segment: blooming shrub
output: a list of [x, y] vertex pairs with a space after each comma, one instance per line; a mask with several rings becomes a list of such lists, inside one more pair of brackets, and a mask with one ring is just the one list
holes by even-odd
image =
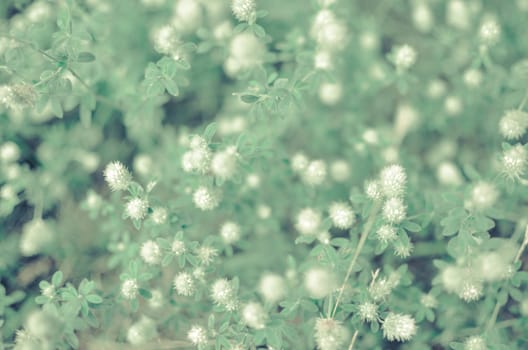
[[231, 0], [2, 0], [0, 12], [0, 349], [275, 349], [431, 349], [440, 350], [527, 349], [528, 340], [528, 218], [527, 214], [528, 42], [524, 39], [528, 1], [440, 0]]

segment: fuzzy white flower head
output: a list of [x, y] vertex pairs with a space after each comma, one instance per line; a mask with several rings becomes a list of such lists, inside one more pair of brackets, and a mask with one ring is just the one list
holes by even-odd
[[271, 303], [276, 303], [282, 300], [286, 295], [286, 286], [285, 281], [283, 277], [279, 275], [271, 273], [267, 273], [262, 276], [260, 280], [258, 290], [260, 294], [266, 302]]
[[330, 205], [329, 211], [329, 215], [332, 222], [334, 226], [340, 229], [349, 229], [355, 222], [355, 214], [352, 209], [349, 205], [343, 202], [337, 202]]
[[378, 317], [378, 314], [377, 305], [373, 303], [369, 302], [362, 302], [358, 307], [358, 313], [360, 317], [360, 319], [364, 322], [373, 322], [377, 321]]
[[163, 207], [156, 207], [152, 209], [152, 212], [150, 217], [153, 222], [158, 225], [160, 225], [166, 222], [168, 216], [167, 209]]
[[231, 8], [234, 16], [240, 21], [249, 21], [256, 11], [256, 7], [255, 0], [232, 0], [231, 4]]
[[246, 183], [250, 188], [255, 189], [259, 187], [261, 182], [260, 176], [257, 174], [251, 173], [253, 174], [249, 174], [246, 179]]
[[417, 54], [414, 48], [409, 45], [406, 44], [393, 48], [393, 60], [396, 67], [401, 70], [407, 70], [415, 64], [417, 58]]
[[175, 276], [173, 283], [174, 288], [179, 295], [186, 296], [190, 296], [194, 294], [195, 290], [195, 283], [193, 278], [189, 273], [183, 272], [181, 272]]
[[147, 301], [150, 308], [155, 309], [160, 309], [164, 304], [164, 298], [163, 293], [160, 289], [155, 289], [151, 291], [151, 298]]
[[207, 333], [207, 332], [203, 327], [194, 325], [196, 326], [191, 327], [191, 328], [187, 334], [187, 337], [191, 343], [198, 346], [202, 346], [206, 344], [208, 342]]
[[127, 299], [131, 300], [136, 298], [138, 293], [139, 287], [138, 283], [136, 279], [127, 279], [122, 283], [121, 288], [121, 294]]
[[333, 67], [333, 59], [332, 55], [329, 51], [325, 50], [321, 50], [317, 51], [314, 57], [314, 67], [319, 70], [327, 71], [332, 69]]
[[309, 163], [309, 161], [307, 157], [302, 153], [296, 153], [291, 159], [291, 166], [293, 171], [297, 173], [300, 173], [304, 171], [307, 167]]
[[301, 234], [306, 235], [311, 235], [316, 233], [320, 225], [321, 225], [322, 219], [321, 213], [311, 208], [305, 208], [300, 211], [297, 216], [296, 220], [295, 227]]
[[235, 173], [237, 165], [237, 155], [236, 150], [226, 149], [226, 150], [215, 153], [212, 159], [211, 164], [211, 170], [214, 175], [222, 179], [228, 179], [232, 178]]
[[171, 251], [177, 256], [179, 256], [185, 253], [186, 251], [185, 243], [182, 241], [178, 239], [175, 239], [172, 243], [171, 247]]
[[397, 237], [397, 232], [396, 228], [390, 225], [381, 225], [376, 232], [377, 239], [381, 242], [383, 243], [387, 243], [392, 241], [396, 239]]
[[499, 196], [499, 192], [493, 184], [483, 181], [481, 181], [474, 185], [471, 195], [471, 204], [478, 210], [482, 210], [490, 208], [495, 204]]
[[344, 348], [346, 344], [350, 337], [350, 334], [347, 328], [341, 322], [331, 318], [318, 318], [315, 323], [314, 334], [318, 350], [340, 350]]
[[516, 140], [522, 137], [525, 133], [528, 127], [528, 113], [518, 110], [507, 110], [499, 122], [499, 130], [502, 136], [508, 140]]
[[240, 238], [241, 233], [240, 232], [240, 227], [237, 223], [230, 221], [228, 221], [223, 224], [220, 229], [220, 235], [225, 243], [228, 244], [232, 244], [238, 241]]
[[224, 69], [230, 77], [234, 77], [239, 73], [260, 63], [261, 62], [266, 51], [266, 48], [262, 41], [260, 40], [254, 35], [246, 31], [247, 32], [240, 33], [233, 37], [230, 44], [230, 54], [224, 65]]
[[45, 248], [50, 246], [53, 243], [55, 235], [53, 228], [48, 222], [41, 219], [34, 219], [24, 225], [20, 241], [20, 251], [23, 256], [32, 256], [41, 253]]
[[263, 329], [268, 319], [268, 314], [260, 303], [254, 302], [250, 302], [243, 307], [242, 312], [242, 321], [249, 327], [256, 329]]
[[268, 219], [271, 215], [271, 209], [269, 206], [262, 204], [257, 207], [257, 214], [260, 219]]
[[186, 33], [190, 33], [198, 29], [202, 22], [203, 15], [201, 5], [198, 0], [179, 0], [175, 5], [174, 10], [174, 14], [172, 24], [176, 27], [178, 31]]
[[446, 84], [443, 80], [439, 79], [433, 79], [429, 84], [427, 90], [427, 95], [432, 99], [436, 99], [442, 97], [445, 93], [447, 89]]
[[319, 92], [319, 97], [322, 103], [328, 106], [333, 106], [340, 102], [342, 98], [343, 94], [343, 86], [339, 83], [324, 83], [320, 85]]
[[383, 196], [382, 188], [380, 182], [375, 180], [373, 180], [365, 183], [365, 192], [366, 196], [372, 200], [378, 200], [382, 198]]
[[325, 162], [321, 160], [315, 160], [310, 162], [302, 174], [302, 178], [305, 183], [311, 186], [316, 186], [320, 185], [326, 180], [327, 170]]
[[430, 32], [434, 24], [434, 16], [430, 8], [426, 2], [417, 2], [413, 9], [412, 17], [414, 25], [418, 30], [424, 33]]
[[433, 295], [429, 293], [430, 294], [422, 294], [420, 298], [420, 303], [427, 308], [433, 309], [437, 307], [438, 306], [438, 302], [437, 298]]
[[330, 169], [330, 173], [332, 177], [333, 180], [337, 182], [344, 182], [348, 180], [350, 176], [350, 172], [351, 173], [349, 164], [344, 160], [336, 160], [331, 164]]
[[500, 26], [495, 19], [491, 18], [487, 18], [489, 19], [484, 20], [480, 27], [479, 32], [479, 37], [482, 43], [486, 45], [491, 46], [495, 44], [499, 41], [501, 30]]
[[367, 51], [373, 51], [378, 48], [380, 44], [380, 40], [378, 35], [375, 33], [371, 31], [365, 31], [360, 34], [359, 40], [361, 48]]
[[369, 292], [372, 298], [377, 302], [386, 299], [391, 293], [394, 288], [399, 284], [400, 276], [396, 273], [391, 275], [387, 278], [380, 278], [373, 283], [369, 288]]
[[154, 320], [144, 316], [140, 320], [130, 326], [127, 333], [127, 338], [128, 342], [134, 345], [138, 345], [143, 344], [149, 341], [157, 336], [156, 324]]
[[482, 337], [478, 336], [472, 336], [468, 338], [467, 338], [465, 342], [464, 343], [464, 350], [487, 350], [488, 348], [485, 341]]
[[137, 197], [129, 200], [125, 205], [125, 216], [130, 218], [133, 220], [140, 220], [144, 219], [147, 214], [149, 206], [149, 202], [145, 199]]
[[7, 163], [12, 162], [14, 162], [18, 160], [20, 156], [20, 149], [16, 143], [9, 141], [7, 141], [0, 146], [0, 161], [2, 161]]
[[463, 79], [466, 86], [473, 88], [477, 88], [478, 87], [482, 84], [483, 76], [482, 72], [478, 69], [470, 68], [465, 71]]
[[444, 102], [444, 108], [447, 114], [452, 117], [459, 115], [462, 111], [463, 109], [463, 105], [461, 99], [457, 96], [447, 96]]
[[467, 281], [462, 284], [462, 285], [459, 291], [458, 292], [458, 296], [462, 299], [467, 302], [470, 302], [478, 300], [482, 296], [483, 292], [483, 287], [482, 283], [474, 281]]
[[232, 311], [237, 309], [238, 305], [238, 301], [236, 298], [235, 291], [230, 281], [226, 279], [217, 279], [213, 284], [211, 288], [211, 297], [216, 304], [224, 306], [227, 310]]
[[209, 210], [216, 208], [219, 204], [219, 195], [211, 190], [204, 186], [201, 186], [194, 192], [193, 197], [193, 201], [196, 207], [204, 211]]
[[467, 29], [471, 23], [470, 18], [470, 14], [469, 9], [467, 5], [464, 1], [460, 0], [451, 0], [447, 5], [446, 21], [450, 25], [458, 29]]
[[383, 207], [383, 215], [384, 219], [391, 223], [396, 224], [401, 222], [405, 219], [406, 215], [406, 206], [401, 198], [397, 197], [389, 198], [385, 203]]
[[196, 147], [198, 148], [193, 148], [183, 154], [182, 159], [182, 167], [185, 172], [191, 172], [196, 171], [201, 173], [205, 173], [209, 170], [211, 163], [211, 154], [210, 150], [206, 147]]
[[321, 299], [325, 297], [334, 291], [337, 287], [337, 280], [335, 275], [330, 271], [324, 268], [320, 267], [313, 267], [306, 272], [304, 280], [304, 285], [306, 289], [309, 293], [311, 297], [317, 299]]
[[458, 186], [462, 184], [464, 180], [460, 171], [458, 167], [454, 163], [445, 161], [438, 165], [436, 173], [436, 177], [441, 184], [451, 186]]
[[380, 181], [381, 189], [384, 195], [388, 197], [395, 197], [403, 195], [406, 186], [407, 176], [405, 171], [403, 167], [397, 164], [393, 164], [386, 167], [381, 171], [380, 176]]
[[374, 129], [373, 128], [369, 128], [365, 130], [362, 135], [362, 140], [366, 143], [370, 145], [377, 145], [379, 142], [379, 136], [378, 132]]
[[338, 19], [335, 16], [331, 11], [325, 9], [320, 11], [315, 18], [312, 28], [312, 34], [320, 47], [327, 50], [336, 51], [343, 49], [346, 44], [348, 32], [345, 22]]
[[126, 167], [119, 161], [115, 161], [108, 164], [105, 169], [103, 173], [105, 180], [108, 184], [111, 190], [114, 191], [126, 190], [132, 180], [132, 176]]
[[211, 264], [216, 256], [218, 255], [218, 250], [212, 247], [208, 246], [201, 246], [198, 250], [197, 255], [202, 264], [206, 266]]
[[382, 326], [383, 332], [383, 336], [389, 341], [407, 341], [411, 339], [415, 334], [417, 329], [414, 318], [412, 316], [405, 314], [399, 314], [390, 312], [386, 317], [384, 321]]
[[519, 179], [525, 173], [528, 160], [528, 155], [526, 150], [522, 144], [517, 144], [509, 149], [503, 152], [502, 161], [502, 165], [503, 167], [502, 171], [505, 176], [511, 179]]
[[178, 45], [180, 41], [179, 35], [174, 27], [170, 25], [165, 25], [155, 30], [152, 35], [152, 39], [154, 48], [158, 53], [165, 54], [171, 54], [175, 49]]
[[151, 265], [155, 265], [160, 263], [161, 262], [162, 254], [160, 246], [154, 241], [153, 240], [149, 240], [149, 241], [144, 242], [142, 246], [141, 245], [140, 255], [144, 262]]

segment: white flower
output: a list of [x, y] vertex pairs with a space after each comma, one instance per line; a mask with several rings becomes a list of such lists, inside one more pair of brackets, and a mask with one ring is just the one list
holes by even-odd
[[140, 320], [132, 325], [128, 330], [127, 334], [127, 338], [128, 342], [134, 345], [138, 345], [143, 344], [156, 337], [157, 336], [156, 323], [151, 319], [147, 317], [143, 316]]
[[234, 311], [238, 306], [238, 301], [236, 298], [235, 291], [230, 281], [226, 279], [217, 279], [213, 284], [211, 288], [211, 297], [215, 303], [224, 306], [227, 310]]
[[507, 110], [504, 114], [499, 123], [499, 130], [502, 136], [508, 140], [516, 140], [522, 137], [525, 133], [528, 127], [528, 113], [522, 111], [516, 110]]
[[225, 243], [228, 244], [232, 244], [236, 242], [240, 239], [240, 227], [237, 223], [230, 221], [228, 221], [223, 224], [220, 230], [220, 235]]
[[185, 243], [182, 241], [178, 239], [175, 239], [172, 244], [171, 247], [171, 251], [177, 256], [179, 256], [186, 252], [186, 250]]
[[311, 208], [306, 208], [301, 210], [297, 216], [296, 220], [295, 227], [301, 234], [306, 235], [311, 235], [316, 233], [320, 225], [322, 220], [321, 213]]
[[242, 312], [242, 319], [245, 324], [250, 327], [256, 329], [260, 329], [264, 328], [266, 323], [268, 319], [268, 315], [260, 303], [254, 302], [250, 302], [243, 307]]
[[218, 194], [207, 188], [208, 187], [201, 186], [194, 192], [193, 196], [193, 200], [196, 207], [200, 209], [205, 211], [207, 210], [211, 210], [215, 208], [219, 205], [219, 201]]
[[380, 176], [380, 181], [381, 189], [384, 195], [388, 197], [394, 197], [401, 196], [404, 192], [406, 184], [407, 178], [406, 172], [403, 167], [397, 164], [393, 164], [386, 167], [381, 171]]
[[352, 209], [348, 204], [342, 202], [338, 202], [332, 204], [329, 209], [329, 214], [331, 219], [334, 226], [340, 229], [349, 229], [355, 222], [355, 215]]
[[511, 179], [519, 179], [525, 173], [528, 160], [528, 155], [526, 150], [522, 144], [517, 144], [508, 149], [503, 152], [502, 163], [503, 168], [502, 171], [504, 175]]
[[293, 171], [297, 173], [300, 173], [305, 170], [308, 165], [309, 161], [307, 157], [302, 153], [297, 153], [292, 157], [291, 162], [291, 166]]
[[192, 344], [197, 345], [204, 345], [208, 342], [207, 336], [207, 332], [203, 327], [199, 326], [192, 326], [187, 335], [187, 337]]
[[279, 275], [271, 273], [267, 273], [261, 277], [259, 285], [258, 290], [264, 300], [270, 303], [276, 303], [280, 301], [285, 297], [286, 293], [286, 288], [285, 281], [283, 277]]
[[305, 183], [312, 186], [317, 186], [322, 184], [326, 178], [327, 172], [326, 165], [324, 161], [320, 160], [314, 160], [309, 163], [306, 168], [302, 174], [302, 178]]
[[373, 303], [369, 302], [364, 302], [358, 305], [358, 313], [360, 317], [363, 322], [372, 322], [377, 321], [378, 317], [377, 305]]
[[121, 293], [125, 298], [130, 300], [136, 298], [138, 293], [139, 287], [136, 279], [127, 279], [122, 283], [121, 288]]
[[406, 70], [415, 64], [417, 56], [415, 49], [409, 45], [405, 44], [398, 47], [393, 48], [393, 56], [394, 63], [398, 69]]
[[471, 195], [472, 204], [476, 209], [481, 210], [487, 209], [492, 207], [496, 202], [499, 196], [499, 192], [493, 184], [483, 181], [479, 181], [473, 188]]
[[344, 349], [347, 342], [350, 336], [348, 329], [339, 321], [335, 320], [331, 318], [318, 318], [315, 323], [315, 334], [314, 334], [318, 350], [339, 350]]
[[192, 277], [189, 273], [184, 272], [180, 272], [175, 278], [173, 283], [174, 287], [174, 288], [179, 295], [188, 296], [190, 296], [194, 294], [195, 290], [195, 285], [194, 281]]
[[254, 14], [256, 10], [255, 0], [232, 0], [231, 7], [233, 13], [236, 18], [240, 21], [249, 21]]
[[348, 163], [346, 161], [342, 160], [336, 160], [331, 164], [330, 168], [330, 172], [332, 177], [334, 181], [339, 182], [344, 182], [348, 180], [350, 176], [350, 167]]
[[389, 341], [407, 341], [411, 339], [415, 334], [417, 329], [415, 324], [415, 320], [409, 315], [405, 314], [398, 314], [390, 312], [386, 317], [384, 321], [382, 326], [383, 332], [383, 336]]
[[395, 197], [387, 200], [384, 205], [382, 210], [383, 216], [389, 223], [396, 224], [401, 222], [405, 219], [406, 215], [406, 206], [401, 198]]
[[396, 228], [390, 225], [382, 225], [376, 232], [378, 240], [383, 243], [385, 243], [393, 241], [397, 236], [397, 232]]
[[142, 220], [147, 214], [149, 205], [148, 200], [136, 197], [128, 201], [125, 206], [125, 216], [130, 218], [134, 220]]
[[153, 265], [159, 264], [161, 261], [162, 254], [161, 250], [159, 246], [155, 241], [150, 240], [145, 242], [144, 242], [141, 248], [140, 253], [141, 258], [148, 264]]
[[115, 161], [108, 164], [105, 169], [103, 173], [105, 180], [109, 186], [112, 191], [126, 190], [128, 186], [132, 181], [132, 177], [130, 173], [127, 169], [120, 161]]
[[487, 350], [488, 348], [485, 341], [482, 337], [478, 336], [472, 336], [468, 338], [467, 338], [465, 342], [464, 343], [464, 350]]
[[479, 32], [479, 36], [482, 43], [489, 46], [493, 45], [497, 43], [500, 37], [501, 29], [498, 23], [493, 19], [489, 18], [483, 22], [480, 28]]
[[324, 268], [318, 267], [313, 267], [306, 272], [304, 280], [304, 285], [310, 296], [316, 299], [321, 299], [327, 296], [337, 288], [337, 280], [335, 275], [330, 271]]
[[232, 178], [235, 173], [237, 164], [237, 156], [236, 149], [228, 149], [223, 151], [217, 152], [213, 157], [211, 163], [211, 170], [214, 175], [222, 179], [228, 179]]

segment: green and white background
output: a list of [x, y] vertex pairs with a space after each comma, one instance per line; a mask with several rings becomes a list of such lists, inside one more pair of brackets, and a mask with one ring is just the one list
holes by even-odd
[[407, 349], [504, 350], [528, 349], [528, 137], [528, 0], [1, 0], [0, 15], [0, 349], [30, 350], [79, 349], [363, 350]]

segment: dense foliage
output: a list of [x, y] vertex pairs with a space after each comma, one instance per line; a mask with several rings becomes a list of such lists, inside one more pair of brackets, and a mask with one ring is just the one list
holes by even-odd
[[452, 349], [459, 350], [526, 349], [528, 342], [528, 210], [528, 154], [525, 134], [528, 127], [528, 42], [525, 35], [528, 1], [452, 0], [2, 0], [0, 10], [0, 349], [321, 349]]

